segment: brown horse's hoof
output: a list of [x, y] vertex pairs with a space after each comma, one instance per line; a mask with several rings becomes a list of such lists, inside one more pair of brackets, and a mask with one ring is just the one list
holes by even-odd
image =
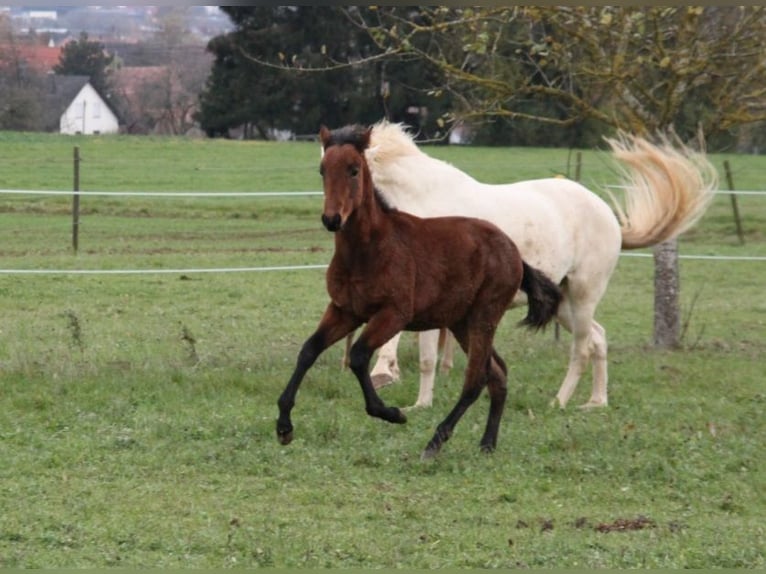
[[293, 429], [292, 427], [285, 429], [276, 428], [277, 438], [279, 443], [283, 445], [287, 445], [291, 443], [293, 439]]
[[441, 448], [429, 446], [421, 453], [421, 461], [425, 462], [434, 459], [439, 452]]
[[402, 411], [402, 410], [396, 407], [383, 407], [383, 409], [374, 413], [368, 411], [368, 414], [375, 416], [393, 424], [405, 424], [407, 421], [407, 417]]

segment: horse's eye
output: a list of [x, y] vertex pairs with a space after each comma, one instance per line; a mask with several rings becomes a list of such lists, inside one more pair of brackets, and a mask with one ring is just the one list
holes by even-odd
[[350, 166], [348, 171], [350, 176], [353, 177], [357, 177], [359, 173], [359, 167], [354, 165], [355, 166]]

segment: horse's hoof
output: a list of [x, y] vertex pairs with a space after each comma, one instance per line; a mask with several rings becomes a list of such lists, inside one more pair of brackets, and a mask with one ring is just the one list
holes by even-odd
[[577, 407], [582, 410], [589, 410], [599, 408], [604, 408], [607, 406], [606, 402], [591, 400]]
[[564, 410], [566, 405], [561, 403], [558, 398], [558, 397], [553, 398], [549, 404], [550, 409], [551, 408], [559, 408], [560, 410]]
[[407, 418], [402, 409], [393, 408], [394, 414], [390, 419], [392, 423], [399, 424], [404, 424], [407, 422]]
[[421, 461], [425, 462], [434, 459], [439, 452], [440, 448], [429, 446], [422, 452], [421, 457]]
[[379, 374], [371, 375], [371, 380], [373, 387], [377, 390], [386, 386], [390, 385], [395, 381], [392, 375], [384, 373]]
[[408, 412], [415, 411], [419, 409], [429, 408], [433, 405], [429, 404], [424, 404], [416, 403], [410, 406], [403, 407], [399, 410], [401, 410], [404, 412]]
[[285, 429], [281, 429], [277, 428], [277, 436], [278, 442], [282, 445], [286, 445], [290, 444], [293, 439], [293, 428]]
[[420, 409], [431, 408], [432, 406], [432, 402], [417, 402], [409, 408], [412, 409]]
[[492, 454], [495, 450], [495, 446], [491, 444], [480, 444], [480, 451], [483, 453], [488, 454]]

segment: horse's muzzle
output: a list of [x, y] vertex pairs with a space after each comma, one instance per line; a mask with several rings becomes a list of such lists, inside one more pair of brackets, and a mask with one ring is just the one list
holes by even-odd
[[328, 231], [335, 232], [340, 231], [342, 223], [340, 214], [335, 213], [337, 214], [330, 216], [323, 214], [321, 218], [324, 226]]

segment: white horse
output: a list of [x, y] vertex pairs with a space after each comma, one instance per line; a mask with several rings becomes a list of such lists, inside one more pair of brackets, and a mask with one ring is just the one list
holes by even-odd
[[[366, 156], [376, 186], [392, 207], [423, 217], [455, 215], [470, 216], [489, 220], [505, 231], [518, 246], [526, 262], [544, 272], [562, 287], [565, 294], [556, 320], [573, 335], [568, 370], [553, 403], [563, 408], [567, 405], [588, 362], [592, 360], [593, 384], [591, 397], [582, 407], [607, 406], [607, 342], [604, 328], [594, 320], [595, 309], [605, 292], [621, 250], [648, 247], [673, 238], [696, 223], [708, 207], [717, 186], [717, 174], [705, 157], [681, 145], [674, 147], [666, 137], [655, 144], [640, 137], [624, 135], [607, 140], [615, 157], [623, 164], [624, 206], [612, 196], [613, 209], [597, 195], [578, 183], [562, 178], [548, 178], [501, 185], [483, 184], [451, 165], [422, 152], [401, 125], [383, 122], [374, 126]], [[439, 331], [420, 333], [421, 379], [416, 407], [430, 406], [432, 402]], [[377, 387], [398, 379], [397, 353], [398, 335], [381, 348], [372, 375]], [[525, 295], [520, 293], [513, 305], [525, 305]]]

